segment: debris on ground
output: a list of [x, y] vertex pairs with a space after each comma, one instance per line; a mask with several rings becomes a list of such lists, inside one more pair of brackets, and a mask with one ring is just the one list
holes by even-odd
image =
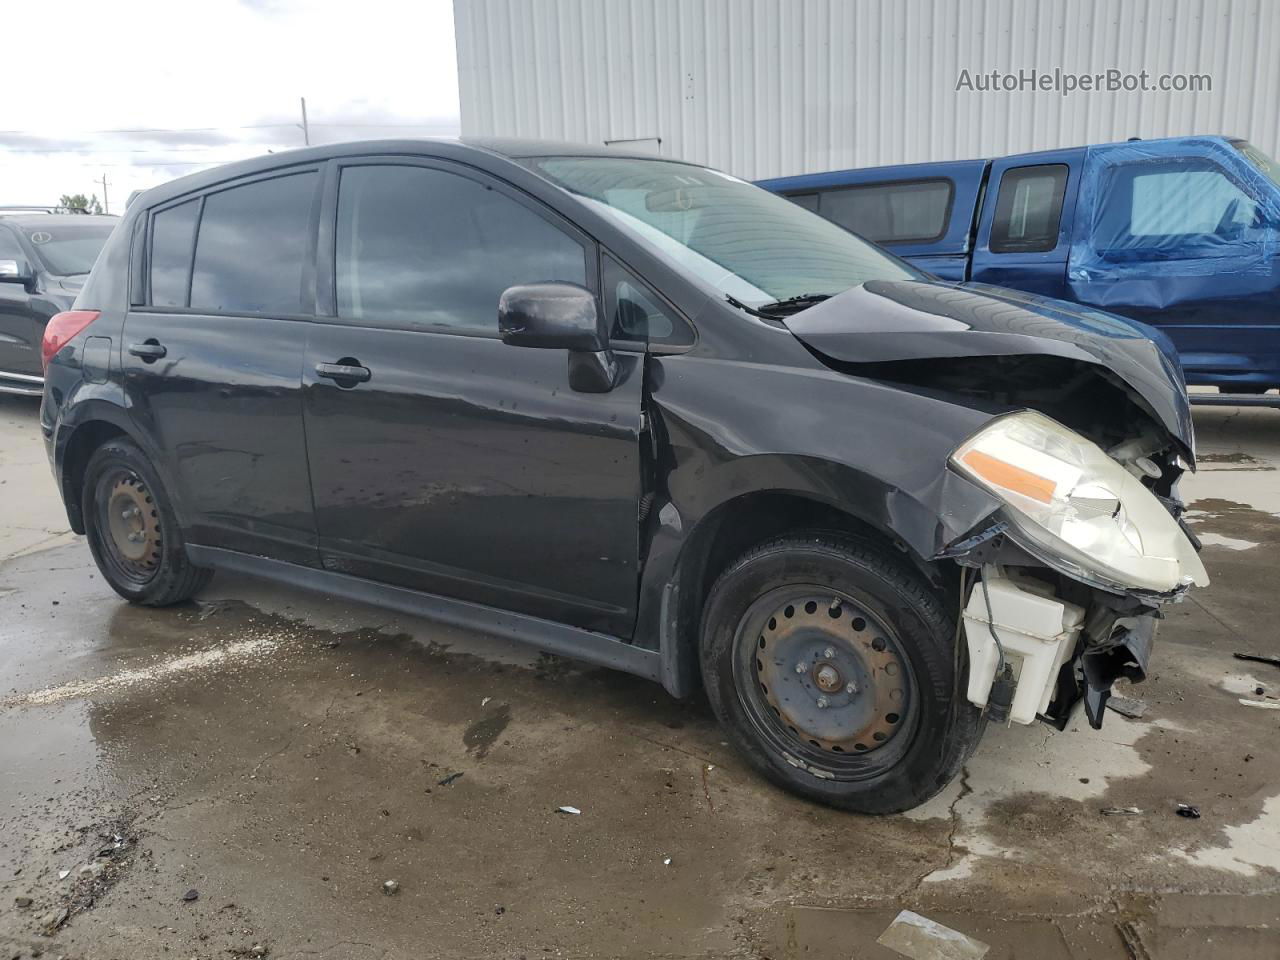
[[387, 880], [382, 885], [382, 890], [385, 895], [394, 895], [399, 892], [400, 886], [396, 880]]
[[672, 862], [672, 858], [668, 857], [663, 859], [663, 866], [670, 866]]
[[69, 869], [59, 870], [58, 877], [59, 880], [65, 880], [69, 876], [71, 871]]
[[990, 950], [989, 945], [913, 912], [908, 910], [902, 910], [881, 936], [877, 939], [877, 943], [913, 960], [981, 960]]
[[189, 889], [181, 897], [182, 901], [187, 902], [195, 902], [199, 897], [199, 892], [195, 889]]
[[63, 907], [59, 909], [51, 911], [43, 916], [40, 921], [41, 933], [45, 936], [51, 936], [55, 933], [66, 923], [70, 916], [69, 908]]
[[1142, 813], [1141, 809], [1135, 806], [1114, 806], [1104, 808], [1100, 811], [1103, 816], [1128, 816], [1139, 815]]
[[1147, 704], [1143, 700], [1113, 694], [1107, 701], [1106, 706], [1110, 709], [1130, 719], [1141, 719], [1147, 711]]
[[557, 813], [573, 815], [581, 815], [581, 810], [575, 807], [567, 805], [557, 807], [556, 811]]
[[1280, 656], [1274, 656], [1258, 654], [1235, 652], [1232, 657], [1239, 660], [1267, 664], [1280, 667]]
[[1262, 700], [1253, 700], [1246, 698], [1239, 698], [1239, 701], [1242, 705], [1264, 709], [1280, 709], [1280, 700], [1274, 700], [1270, 699]]
[[1179, 802], [1175, 811], [1178, 816], [1190, 819], [1199, 819], [1201, 815], [1199, 808], [1190, 804]]
[[15, 899], [15, 906], [21, 909], [25, 909], [31, 907], [33, 903], [33, 899], [28, 896], [17, 896]]
[[438, 786], [450, 786], [459, 779], [464, 776], [464, 772], [457, 772], [448, 775], [438, 781]]

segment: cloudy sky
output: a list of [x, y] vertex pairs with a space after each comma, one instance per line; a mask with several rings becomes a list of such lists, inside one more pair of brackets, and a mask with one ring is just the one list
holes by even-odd
[[302, 146], [299, 98], [306, 96], [312, 143], [397, 136], [450, 136], [458, 133], [458, 94], [451, 0], [39, 0], [17, 0], [5, 14], [4, 71], [8, 84], [0, 114], [0, 204], [54, 204], [63, 193], [103, 194], [101, 179], [106, 174], [111, 212], [120, 212], [129, 193], [219, 163]]

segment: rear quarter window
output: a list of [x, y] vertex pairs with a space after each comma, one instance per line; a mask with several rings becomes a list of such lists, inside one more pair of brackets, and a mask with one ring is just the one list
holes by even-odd
[[1033, 252], [1048, 252], [1057, 246], [1068, 172], [1066, 164], [1044, 164], [1009, 169], [1002, 175], [993, 218], [989, 246], [992, 253]]

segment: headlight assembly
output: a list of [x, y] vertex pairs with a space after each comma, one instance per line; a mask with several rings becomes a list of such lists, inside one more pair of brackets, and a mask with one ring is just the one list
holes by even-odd
[[1163, 593], [1191, 584], [1208, 585], [1207, 573], [1184, 531], [1151, 491], [1091, 441], [1038, 412], [1025, 411], [996, 420], [965, 442], [951, 456], [952, 467], [1008, 504], [1006, 513], [1016, 536], [1048, 562], [1057, 559], [1064, 570], [1121, 590], [1140, 589]]

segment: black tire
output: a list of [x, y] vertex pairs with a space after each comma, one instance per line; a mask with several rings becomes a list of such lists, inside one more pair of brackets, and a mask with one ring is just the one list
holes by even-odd
[[82, 489], [82, 506], [88, 542], [97, 566], [109, 585], [124, 599], [140, 605], [161, 607], [183, 602], [207, 586], [213, 571], [192, 565], [187, 558], [176, 514], [157, 473], [140, 449], [129, 439], [117, 438], [103, 443], [88, 459]]
[[939, 594], [918, 571], [888, 548], [838, 535], [814, 532], [771, 540], [749, 551], [720, 574], [707, 599], [700, 632], [703, 681], [714, 710], [739, 752], [769, 780], [793, 793], [837, 808], [869, 814], [895, 813], [915, 807], [939, 792], [957, 775], [980, 741], [986, 719], [964, 698], [961, 682], [965, 651], [956, 647], [956, 623]]

